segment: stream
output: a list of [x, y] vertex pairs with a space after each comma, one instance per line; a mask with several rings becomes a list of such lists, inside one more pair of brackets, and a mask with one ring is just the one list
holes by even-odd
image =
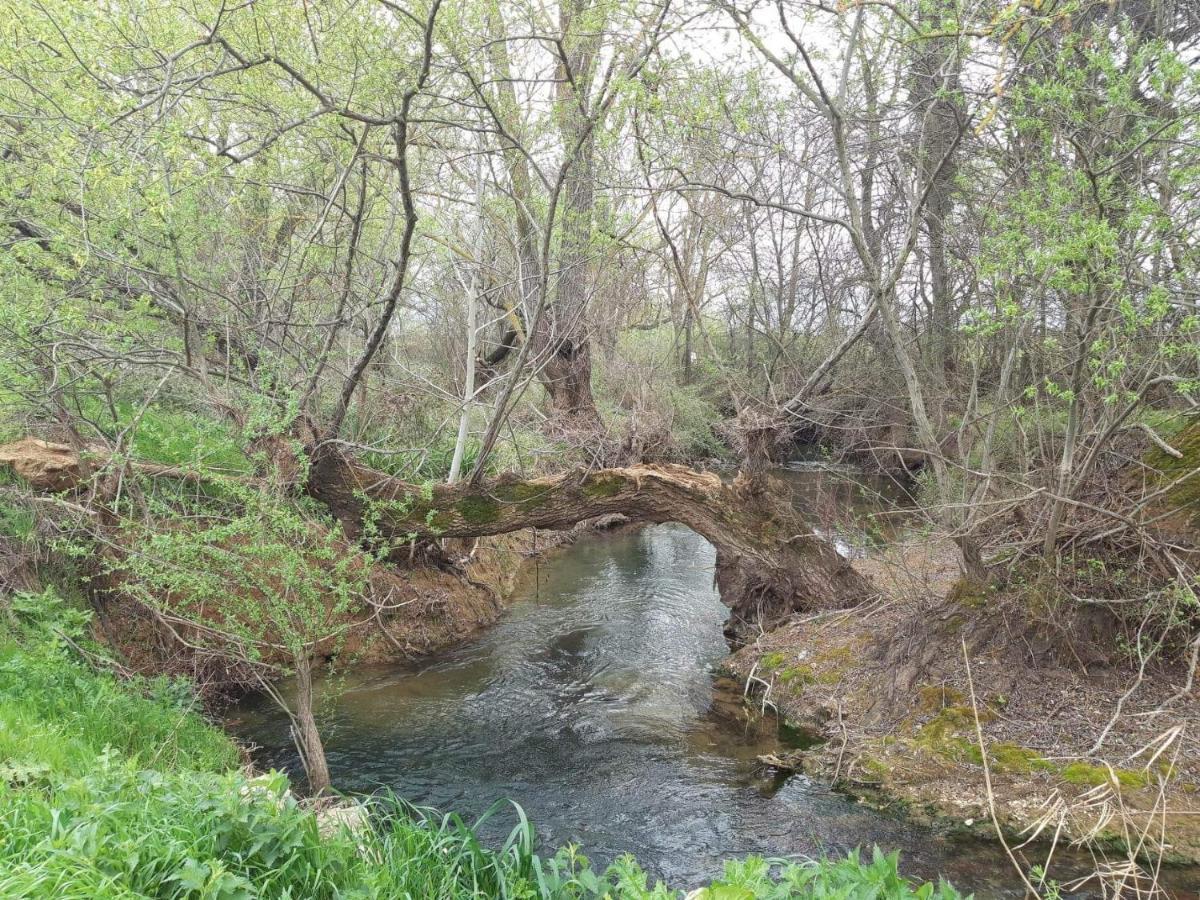
[[[901, 850], [901, 870], [910, 877], [946, 879], [979, 897], [1020, 896], [1013, 871], [998, 845], [947, 837], [854, 802], [803, 775], [780, 777], [764, 770], [755, 757], [781, 747], [775, 724], [747, 724], [737, 687], [713, 672], [727, 652], [721, 629], [727, 613], [713, 586], [714, 550], [684, 526], [663, 525], [589, 535], [530, 568], [516, 599], [500, 622], [469, 644], [415, 665], [368, 668], [347, 675], [323, 722], [332, 779], [342, 792], [371, 792], [384, 787], [416, 803], [476, 816], [502, 797], [521, 803], [547, 850], [574, 841], [600, 867], [624, 852], [634, 853], [647, 872], [677, 888], [691, 888], [720, 873], [722, 859], [754, 853], [774, 857], [840, 854], [856, 846]], [[232, 730], [257, 746], [256, 763], [301, 775], [284, 716], [264, 698], [250, 698], [236, 710]], [[883, 506], [858, 486], [809, 466], [784, 473], [809, 509], [832, 503], [869, 512]], [[866, 537], [860, 532], [840, 535], [848, 553]], [[495, 833], [506, 832], [516, 821], [509, 815]]]

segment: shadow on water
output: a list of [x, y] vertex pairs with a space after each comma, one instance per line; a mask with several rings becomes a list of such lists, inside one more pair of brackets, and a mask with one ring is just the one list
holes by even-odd
[[[599, 865], [631, 851], [649, 872], [676, 887], [693, 886], [719, 873], [722, 859], [753, 853], [779, 857], [839, 853], [859, 845], [901, 850], [905, 873], [924, 878], [945, 877], [980, 896], [1004, 896], [1015, 880], [997, 847], [937, 834], [855, 803], [804, 776], [785, 777], [763, 770], [756, 757], [780, 749], [776, 729], [744, 716], [737, 687], [714, 675], [713, 668], [727, 652], [721, 628], [726, 612], [713, 587], [714, 550], [683, 526], [666, 525], [587, 538], [541, 565], [505, 618], [476, 642], [418, 666], [394, 666], [352, 672], [324, 718], [333, 781], [344, 791], [369, 792], [385, 787], [417, 803], [477, 816], [502, 797], [523, 805], [547, 849], [575, 841]], [[237, 732], [259, 746], [257, 763], [300, 773], [285, 719], [267, 701], [253, 698], [237, 710]]]

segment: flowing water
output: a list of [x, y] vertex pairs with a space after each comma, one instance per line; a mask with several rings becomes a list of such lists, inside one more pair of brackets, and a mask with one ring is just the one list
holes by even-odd
[[[996, 846], [949, 838], [855, 803], [804, 776], [773, 777], [755, 758], [780, 747], [775, 728], [747, 724], [738, 694], [712, 670], [727, 652], [721, 629], [727, 612], [713, 588], [714, 551], [704, 540], [683, 526], [663, 525], [586, 537], [536, 566], [506, 616], [476, 641], [420, 665], [367, 669], [350, 675], [325, 721], [329, 762], [335, 784], [344, 791], [370, 792], [384, 787], [419, 804], [478, 816], [500, 797], [521, 803], [547, 849], [576, 841], [597, 865], [631, 851], [648, 871], [676, 887], [692, 887], [719, 873], [722, 859], [755, 853], [776, 857], [837, 853], [859, 846], [901, 850], [903, 871], [924, 878], [945, 877], [980, 896], [1002, 896], [1015, 878]], [[238, 709], [235, 729], [258, 746], [257, 762], [299, 773], [284, 717], [265, 700], [251, 700]], [[829, 476], [802, 470], [789, 476], [809, 508], [829, 495]], [[837, 488], [837, 504], [870, 510], [874, 504], [854, 485]], [[867, 535], [842, 533], [847, 553]]]

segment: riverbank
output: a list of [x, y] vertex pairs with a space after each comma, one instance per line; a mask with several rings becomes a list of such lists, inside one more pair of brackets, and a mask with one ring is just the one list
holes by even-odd
[[[589, 521], [563, 531], [524, 530], [470, 541], [447, 541], [439, 565], [417, 560], [409, 565], [375, 564], [369, 576], [363, 607], [347, 617], [348, 628], [335, 644], [339, 659], [351, 666], [404, 662], [431, 656], [474, 639], [502, 616], [517, 585], [542, 561], [588, 532], [621, 526], [623, 519], [608, 517]], [[199, 653], [162, 624], [151, 610], [126, 593], [120, 583], [101, 577], [90, 584], [96, 614], [91, 629], [92, 637], [111, 648], [130, 672], [149, 677], [163, 675], [183, 677], [192, 681], [208, 703], [219, 704], [258, 687], [258, 680], [246, 666], [236, 666], [210, 654]], [[327, 656], [332, 645], [318, 645], [315, 656]]]
[[[516, 809], [504, 806], [493, 815], [512, 817], [516, 824], [501, 847], [484, 847], [472, 828], [454, 816], [439, 817], [396, 802], [373, 802], [370, 815], [352, 829], [323, 823], [312, 806], [299, 800], [282, 774], [255, 774], [240, 767], [237, 745], [199, 715], [193, 693], [182, 682], [117, 677], [95, 647], [87, 647], [86, 614], [50, 593], [5, 599], [0, 628], [0, 897], [118, 898], [393, 897], [447, 898], [626, 898], [630, 900], [667, 900], [683, 893], [649, 881], [633, 859], [625, 857], [603, 871], [594, 871], [578, 848], [568, 847], [548, 858], [536, 854], [534, 829]], [[689, 896], [762, 898], [806, 892], [823, 895], [846, 891], [901, 900], [918, 896], [897, 874], [895, 858], [855, 856], [769, 871], [760, 859], [729, 863], [723, 877]], [[952, 900], [959, 896], [948, 887], [929, 888], [918, 895]]]
[[[1030, 803], [1032, 797], [1051, 805], [1043, 831], [1133, 844], [1145, 855], [1187, 860], [1188, 844], [1175, 837], [1181, 820], [1177, 798], [1159, 784], [1188, 786], [1186, 735], [1176, 735], [1174, 746], [1147, 750], [1145, 763], [1134, 758], [1152, 739], [1150, 708], [1133, 702], [1127, 710], [1144, 730], [1113, 729], [1110, 744], [1126, 751], [1110, 777], [1100, 758], [1081, 752], [1084, 731], [1121, 688], [1123, 671], [1104, 681], [1095, 672], [1080, 680], [1061, 656], [1064, 649], [1085, 669], [1093, 662], [1089, 642], [1044, 640], [1025, 610], [1001, 597], [985, 596], [958, 583], [956, 554], [937, 545], [906, 549], [897, 544], [883, 557], [862, 561], [883, 597], [854, 608], [789, 621], [760, 637], [743, 657], [744, 671], [789, 718], [824, 730], [836, 739], [796, 763], [875, 802], [906, 803], [910, 815], [986, 832], [990, 811], [979, 804], [981, 778], [988, 763], [998, 821], [1012, 833], [1046, 810]], [[375, 565], [372, 582], [375, 616], [363, 619], [341, 649], [347, 662], [407, 659], [461, 641], [498, 619], [529, 558], [574, 537], [572, 533], [538, 531], [454, 544], [431, 544], [437, 566], [391, 559]], [[566, 687], [578, 685], [574, 668], [590, 630], [642, 583], [617, 582], [619, 592], [584, 620], [586, 627], [569, 627], [534, 660], [568, 663]], [[100, 634], [117, 632], [131, 651], [162, 652], [161, 643], [116, 618], [119, 601], [101, 603]], [[657, 589], [644, 619], [625, 631], [640, 640], [662, 623], [675, 633], [699, 591], [689, 584], [686, 603], [664, 619]], [[1039, 684], [1056, 683], [1063, 703], [1046, 726], [1045, 695], [1014, 675], [1033, 666]], [[586, 721], [572, 708], [566, 721], [571, 734], [595, 734], [596, 719]], [[671, 557], [687, 568], [701, 559], [691, 542]], [[974, 685], [957, 662], [964, 641], [976, 668]], [[1173, 829], [1170, 836], [1143, 833], [1152, 817]], [[139, 664], [131, 652], [125, 667], [146, 672], [173, 671]], [[519, 705], [518, 732], [529, 732], [528, 705]], [[1167, 673], [1152, 673], [1162, 690], [1173, 690]], [[1171, 804], [1162, 816], [1155, 798], [1161, 794]], [[640, 555], [629, 574], [645, 575]], [[119, 585], [109, 585], [108, 599], [119, 598]], [[720, 623], [714, 618], [708, 631], [715, 638]], [[976, 742], [976, 718], [985, 739]], [[664, 685], [667, 672], [649, 682]], [[701, 580], [712, 590], [707, 568]], [[188, 672], [202, 686], [211, 683]]]
[[1062, 610], [1041, 607], [1028, 595], [985, 595], [961, 581], [954, 547], [926, 543], [909, 546], [897, 544], [856, 564], [880, 590], [879, 600], [865, 607], [798, 617], [731, 655], [725, 667], [750, 687], [755, 703], [772, 706], [791, 724], [822, 736], [821, 747], [795, 755], [789, 763], [869, 803], [897, 807], [914, 819], [994, 838], [998, 827], [1012, 846], [1037, 838], [1019, 853], [1030, 868], [1045, 861], [1052, 843], [1080, 842], [1106, 862], [1097, 869], [1118, 880], [1131, 877], [1131, 857], [1151, 876], [1160, 864], [1200, 865], [1200, 748], [1188, 728], [1168, 728], [1163, 720], [1200, 722], [1200, 698], [1187, 690], [1186, 672], [1164, 665], [1148, 670], [1132, 692], [1138, 671], [1111, 659], [1112, 636], [1096, 610], [1067, 621]]

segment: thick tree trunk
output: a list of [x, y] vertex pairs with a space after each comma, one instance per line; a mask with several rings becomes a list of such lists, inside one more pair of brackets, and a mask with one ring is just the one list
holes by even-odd
[[561, 46], [563, 55], [556, 82], [558, 127], [569, 160], [562, 186], [561, 235], [557, 264], [557, 283], [549, 316], [542, 318], [542, 333], [533, 334], [534, 346], [548, 358], [540, 373], [554, 410], [569, 427], [592, 428], [601, 425], [591, 389], [591, 327], [589, 308], [593, 282], [592, 247], [595, 185], [595, 141], [591, 91], [600, 41], [591, 0], [568, 0], [560, 5]]
[[[591, 388], [591, 353], [588, 308], [592, 285], [591, 247], [594, 197], [594, 136], [588, 108], [598, 38], [596, 33], [572, 34], [572, 22], [587, 12], [590, 0], [573, 0], [561, 7], [563, 39], [561, 48], [567, 57], [559, 68], [557, 117], [568, 165], [563, 180], [558, 228], [562, 231], [557, 256], [552, 265], [538, 251], [538, 230], [532, 211], [538, 207], [526, 154], [520, 137], [522, 129], [503, 22], [497, 15], [490, 22], [489, 61], [495, 71], [496, 107], [506, 120], [500, 140], [508, 173], [517, 233], [517, 301], [512, 318], [517, 320], [520, 309], [520, 335], [516, 326], [507, 331], [499, 347], [484, 360], [490, 368], [505, 359], [520, 340], [530, 342], [538, 377], [547, 391], [556, 422], [570, 428], [596, 428], [601, 425]], [[548, 305], [544, 315], [534, 315], [543, 286], [547, 291]], [[544, 266], [557, 273], [552, 292]], [[556, 223], [546, 222], [543, 227], [554, 228]]]
[[562, 423], [572, 428], [599, 428], [601, 421], [595, 404], [591, 383], [591, 342], [585, 332], [578, 332], [572, 337], [558, 336], [552, 339], [554, 350], [541, 370], [541, 379], [550, 397], [552, 410]]
[[788, 488], [761, 474], [724, 483], [719, 477], [678, 466], [637, 466], [524, 480], [508, 476], [480, 484], [435, 485], [431, 491], [366, 468], [327, 445], [315, 454], [308, 491], [331, 510], [350, 534], [389, 542], [402, 555], [411, 541], [502, 534], [526, 528], [563, 529], [595, 517], [618, 513], [641, 522], [680, 522], [712, 542], [717, 552], [716, 582], [724, 602], [733, 610], [726, 633], [734, 641], [772, 627], [793, 613], [812, 609], [851, 606], [873, 594], [869, 583], [825, 541], [802, 522], [791, 507]]
[[[953, 361], [953, 337], [955, 330], [952, 291], [946, 248], [946, 227], [953, 210], [953, 194], [956, 172], [952, 152], [962, 126], [957, 98], [960, 66], [955, 38], [929, 38], [917, 43], [918, 49], [912, 63], [912, 90], [915, 112], [920, 118], [920, 139], [918, 166], [922, 180], [930, 184], [922, 217], [926, 233], [932, 303], [930, 330], [927, 347], [928, 367], [939, 383], [944, 381], [947, 368]], [[945, 27], [942, 19], [953, 16], [952, 5], [940, 3], [922, 7], [922, 24], [935, 31]]]

